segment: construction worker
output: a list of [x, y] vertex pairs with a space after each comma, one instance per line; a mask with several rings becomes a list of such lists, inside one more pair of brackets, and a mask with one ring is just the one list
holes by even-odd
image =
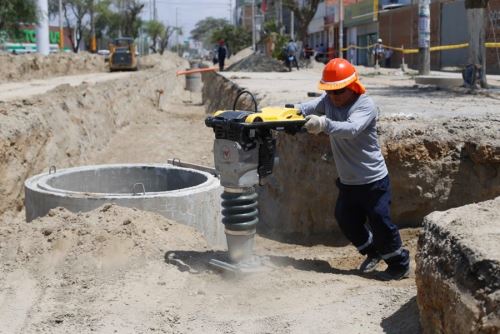
[[383, 42], [381, 38], [378, 38], [377, 42], [374, 46], [372, 52], [374, 59], [374, 67], [377, 68], [381, 66], [381, 64], [384, 64], [385, 56], [385, 50], [383, 44], [382, 45]]
[[220, 72], [224, 70], [224, 65], [225, 59], [228, 54], [228, 52], [227, 48], [223, 39], [222, 38], [219, 42], [219, 45], [217, 49], [217, 58]]
[[316, 134], [323, 132], [329, 135], [334, 158], [339, 177], [336, 182], [339, 192], [335, 209], [335, 216], [342, 232], [366, 258], [359, 268], [362, 273], [373, 272], [380, 261], [384, 260], [388, 266], [386, 270], [377, 274], [381, 280], [397, 280], [408, 277], [410, 268], [409, 251], [403, 248], [398, 228], [392, 223], [390, 215], [391, 192], [388, 171], [378, 142], [376, 126], [377, 108], [371, 98], [365, 94], [365, 88], [360, 82], [354, 66], [346, 60], [339, 58], [334, 58], [325, 65], [318, 89], [326, 91], [319, 97], [300, 105], [300, 113], [304, 115], [307, 121], [304, 126], [309, 133]]

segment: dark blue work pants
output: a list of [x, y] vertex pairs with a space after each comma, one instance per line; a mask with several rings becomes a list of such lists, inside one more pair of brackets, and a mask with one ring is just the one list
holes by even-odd
[[389, 175], [382, 179], [366, 185], [346, 185], [337, 180], [337, 185], [339, 189], [339, 194], [336, 205], [335, 212], [335, 216], [341, 229], [344, 234], [358, 250], [362, 254], [380, 255], [389, 266], [407, 266], [409, 263], [409, 255], [408, 251], [402, 248], [402, 244], [398, 228], [392, 223], [390, 215], [391, 193]]

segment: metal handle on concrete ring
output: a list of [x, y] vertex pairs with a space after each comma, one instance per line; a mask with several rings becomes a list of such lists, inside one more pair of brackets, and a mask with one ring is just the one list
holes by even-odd
[[53, 173], [56, 173], [56, 167], [57, 166], [53, 165], [49, 167], [49, 175]]
[[172, 165], [175, 166], [176, 166], [176, 161], [178, 164], [177, 166], [181, 166], [181, 162], [179, 158], [173, 158], [172, 161]]
[[135, 183], [132, 188], [132, 195], [135, 196], [138, 194], [135, 190], [138, 185], [142, 186], [142, 195], [145, 195], [146, 194], [145, 189], [145, 187], [143, 183]]

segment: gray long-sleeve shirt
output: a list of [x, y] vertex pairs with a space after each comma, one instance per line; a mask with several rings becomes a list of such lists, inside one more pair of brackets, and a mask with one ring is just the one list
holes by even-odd
[[325, 93], [320, 97], [302, 104], [298, 107], [304, 115], [316, 114], [321, 116], [326, 114], [326, 127], [325, 132], [329, 135], [334, 158], [340, 180], [343, 184], [352, 185], [362, 185], [377, 181], [385, 177], [388, 173], [386, 165], [379, 146], [376, 128], [377, 109], [372, 99], [365, 94], [360, 95], [358, 99], [351, 105], [340, 108], [333, 105]]

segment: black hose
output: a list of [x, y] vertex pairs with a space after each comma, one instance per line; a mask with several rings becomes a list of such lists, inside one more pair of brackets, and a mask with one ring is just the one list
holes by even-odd
[[257, 113], [258, 109], [257, 101], [256, 100], [254, 96], [250, 91], [246, 90], [243, 90], [239, 92], [235, 99], [233, 106], [233, 110], [236, 110], [236, 106], [239, 99], [241, 95], [245, 94], [245, 93], [250, 95], [253, 101], [254, 105], [254, 112]]

